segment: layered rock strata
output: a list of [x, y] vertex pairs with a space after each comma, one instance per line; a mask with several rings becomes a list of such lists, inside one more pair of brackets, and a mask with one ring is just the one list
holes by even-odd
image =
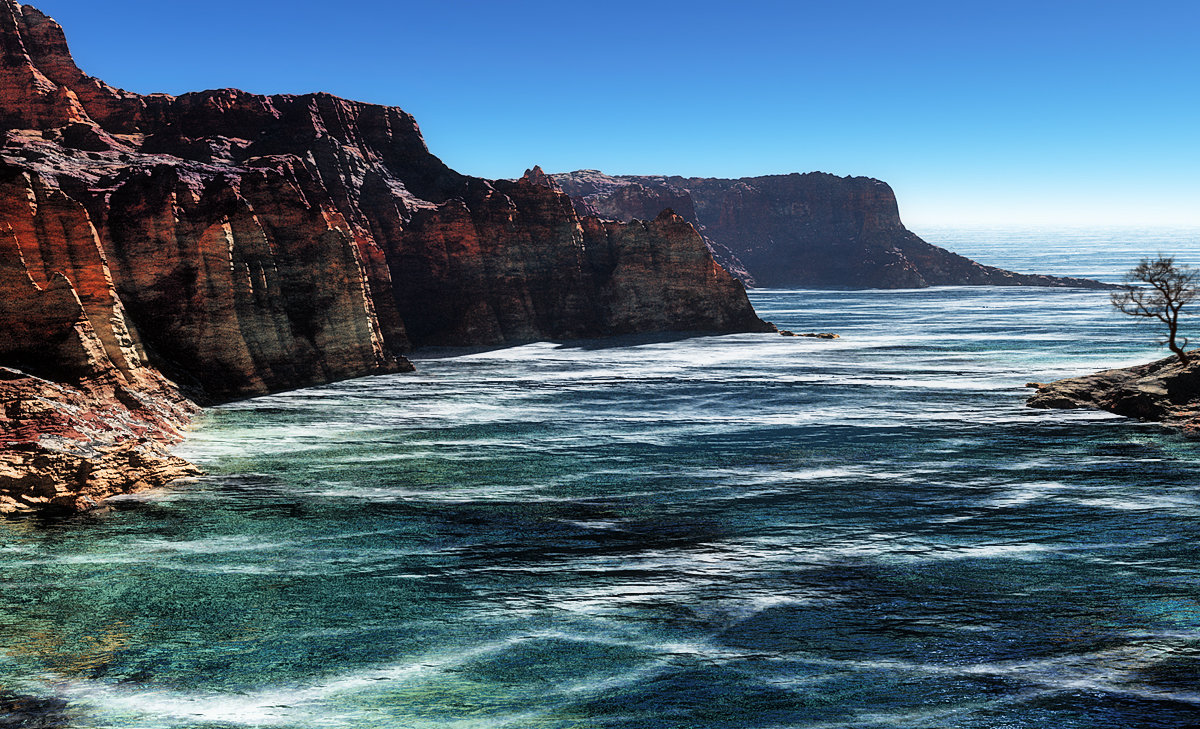
[[717, 259], [747, 283], [767, 287], [853, 288], [916, 288], [937, 285], [1013, 285], [1105, 288], [1109, 285], [1085, 279], [1020, 274], [981, 264], [923, 241], [902, 225], [895, 196], [887, 183], [864, 177], [839, 177], [823, 173], [780, 175], [735, 179], [605, 175], [593, 169], [552, 175], [573, 200], [580, 213], [618, 220], [651, 217], [666, 206], [678, 212], [704, 235]]
[[1200, 359], [1193, 357], [1186, 366], [1175, 355], [1158, 361], [1127, 368], [1114, 369], [1045, 384], [1036, 384], [1038, 390], [1026, 403], [1031, 407], [1040, 408], [1105, 410], [1123, 416], [1164, 423], [1193, 435], [1200, 435]]
[[158, 487], [182, 477], [196, 475], [199, 469], [170, 453], [169, 447], [182, 438], [181, 428], [197, 410], [166, 381], [148, 389], [135, 388], [115, 377], [104, 377], [68, 384], [36, 377], [8, 368], [0, 368], [0, 503], [0, 513], [43, 507], [55, 507], [76, 511], [92, 508], [109, 496]]
[[429, 152], [414, 119], [400, 109], [353, 102], [326, 94], [261, 96], [228, 89], [173, 96], [131, 94], [86, 75], [73, 63], [60, 25], [31, 7], [0, 0], [0, 312], [3, 417], [0, 421], [0, 510], [45, 503], [77, 507], [189, 471], [166, 452], [198, 403], [211, 403], [354, 377], [411, 369], [402, 353], [422, 344], [479, 345], [660, 330], [729, 332], [769, 330], [754, 313], [740, 284], [714, 262], [703, 241], [683, 218], [669, 213], [626, 225], [578, 215], [567, 196], [536, 168], [517, 181], [490, 181], [458, 174]]

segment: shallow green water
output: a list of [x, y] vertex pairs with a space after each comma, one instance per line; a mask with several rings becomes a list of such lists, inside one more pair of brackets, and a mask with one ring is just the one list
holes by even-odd
[[[0, 523], [0, 690], [63, 699], [68, 725], [86, 727], [1182, 727], [1200, 718], [1200, 633], [1198, 445], [1157, 428], [1104, 415], [1026, 410], [1023, 384], [1157, 357], [1146, 331], [1110, 312], [1104, 292], [950, 288], [907, 292], [754, 292], [759, 312], [785, 329], [842, 333], [833, 342], [763, 335], [542, 344], [462, 356], [427, 353], [416, 374], [370, 378], [213, 409], [182, 451], [210, 475], [165, 491], [116, 502], [112, 511], [63, 521], [16, 519]], [[1119, 272], [1124, 251], [1093, 239], [1090, 259]]]

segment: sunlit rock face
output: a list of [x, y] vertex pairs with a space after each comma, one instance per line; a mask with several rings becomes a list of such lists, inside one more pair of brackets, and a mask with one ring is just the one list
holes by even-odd
[[1048, 383], [1028, 383], [1038, 390], [1026, 403], [1031, 407], [1038, 408], [1103, 410], [1127, 417], [1164, 423], [1193, 437], [1200, 436], [1200, 362], [1193, 351], [1186, 364], [1175, 355], [1150, 363], [1124, 368], [1114, 369]]
[[[0, 365], [14, 373], [4, 379], [5, 417], [0, 422], [0, 510], [33, 503], [85, 504], [113, 492], [160, 482], [173, 470], [160, 446], [175, 440], [197, 402], [214, 402], [355, 377], [412, 369], [402, 353], [422, 344], [475, 345], [663, 330], [728, 332], [764, 330], [739, 284], [714, 263], [699, 235], [674, 215], [624, 227], [579, 216], [567, 196], [536, 168], [517, 181], [491, 181], [460, 175], [429, 152], [414, 118], [399, 109], [353, 102], [325, 94], [261, 96], [228, 89], [173, 96], [131, 94], [82, 73], [70, 55], [61, 26], [34, 8], [0, 1], [0, 120], [0, 329]], [[102, 472], [101, 462], [132, 477], [79, 478], [80, 467]], [[18, 458], [11, 453], [51, 453], [77, 458]], [[97, 427], [73, 428], [71, 412]], [[59, 404], [45, 409], [27, 407], [36, 398]], [[130, 439], [145, 457], [125, 457]]]
[[1082, 279], [1020, 274], [985, 266], [921, 240], [902, 224], [895, 195], [886, 182], [864, 177], [839, 177], [823, 173], [780, 175], [735, 179], [648, 176], [610, 176], [592, 169], [552, 175], [581, 212], [616, 220], [649, 219], [668, 206], [701, 231], [716, 258], [745, 282], [767, 287], [856, 288], [914, 288], [935, 285], [1009, 285], [1103, 287], [1099, 282]]

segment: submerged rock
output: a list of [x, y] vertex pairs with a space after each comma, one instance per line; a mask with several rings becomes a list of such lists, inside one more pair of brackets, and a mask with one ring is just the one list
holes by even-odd
[[800, 333], [798, 334], [789, 330], [780, 330], [778, 333], [783, 336], [794, 337], [800, 337], [824, 339], [826, 340], [839, 339], [840, 335], [833, 333]]
[[72, 724], [67, 702], [59, 698], [50, 698], [18, 694], [0, 691], [0, 729], [65, 729]]

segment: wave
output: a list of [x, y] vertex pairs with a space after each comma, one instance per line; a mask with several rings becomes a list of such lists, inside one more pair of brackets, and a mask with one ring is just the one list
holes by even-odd
[[687, 648], [683, 646], [654, 646], [598, 635], [582, 635], [553, 631], [541, 631], [503, 638], [453, 650], [428, 653], [393, 664], [331, 676], [305, 685], [275, 686], [235, 692], [166, 690], [96, 681], [56, 681], [47, 677], [55, 695], [70, 701], [75, 709], [87, 708], [93, 720], [116, 721], [127, 727], [159, 727], [192, 726], [198, 722], [245, 726], [315, 726], [346, 725], [378, 726], [372, 722], [402, 720], [405, 726], [470, 727], [504, 727], [532, 720], [551, 712], [551, 708], [513, 712], [477, 718], [421, 717], [422, 711], [406, 712], [401, 704], [381, 704], [371, 697], [389, 695], [403, 687], [453, 675], [481, 661], [500, 658], [524, 648], [547, 644], [564, 654], [593, 646], [629, 649], [638, 654], [651, 651], [640, 668], [613, 675], [564, 682], [546, 692], [558, 704], [577, 699], [580, 694], [592, 694], [627, 686], [665, 669], [670, 661], [663, 658]]

